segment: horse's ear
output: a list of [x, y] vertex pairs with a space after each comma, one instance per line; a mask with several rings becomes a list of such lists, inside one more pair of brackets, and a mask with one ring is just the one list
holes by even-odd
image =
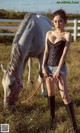
[[6, 68], [5, 70], [2, 64], [0, 66], [3, 72], [6, 73]]

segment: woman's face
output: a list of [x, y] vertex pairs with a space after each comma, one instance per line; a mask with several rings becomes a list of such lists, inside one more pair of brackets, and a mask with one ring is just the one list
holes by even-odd
[[53, 18], [53, 22], [55, 29], [62, 30], [64, 29], [65, 23], [65, 22], [63, 18], [62, 19], [60, 15], [57, 15]]

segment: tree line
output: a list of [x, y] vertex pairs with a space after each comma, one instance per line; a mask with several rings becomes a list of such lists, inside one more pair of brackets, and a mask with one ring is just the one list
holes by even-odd
[[[23, 19], [24, 15], [29, 12], [18, 12], [12, 11], [1, 9], [0, 12], [0, 19]], [[70, 20], [71, 19], [80, 19], [80, 14], [77, 14], [73, 13], [75, 14], [70, 13], [72, 14], [67, 14], [67, 18]], [[53, 16], [53, 13], [49, 12], [42, 12], [40, 13], [39, 11], [39, 14], [44, 15], [50, 18], [51, 20]]]

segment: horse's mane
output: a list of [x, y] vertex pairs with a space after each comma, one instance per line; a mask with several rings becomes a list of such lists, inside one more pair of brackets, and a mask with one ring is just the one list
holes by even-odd
[[7, 68], [7, 69], [9, 72], [9, 73], [13, 74], [15, 70], [15, 72], [17, 72], [19, 65], [22, 59], [22, 54], [18, 44], [14, 44], [14, 49], [12, 53], [11, 54], [11, 59], [9, 64]]
[[25, 15], [24, 19], [21, 24], [22, 27], [18, 29], [18, 30], [14, 38], [12, 45], [11, 59], [9, 64], [7, 68], [7, 71], [12, 74], [16, 72], [17, 72], [19, 66], [21, 61], [23, 58], [23, 56], [20, 48], [18, 42], [20, 38], [23, 31], [24, 28], [25, 30], [25, 27], [30, 19], [36, 14], [33, 13], [29, 13]]
[[25, 13], [24, 20], [21, 22], [20, 27], [19, 29], [18, 27], [18, 31], [17, 31], [15, 36], [13, 40], [13, 46], [14, 44], [15, 43], [17, 42], [18, 44], [18, 42], [21, 37], [22, 33], [23, 33], [25, 28], [26, 28], [26, 26], [31, 18], [37, 14], [33, 13], [27, 13], [26, 15]]

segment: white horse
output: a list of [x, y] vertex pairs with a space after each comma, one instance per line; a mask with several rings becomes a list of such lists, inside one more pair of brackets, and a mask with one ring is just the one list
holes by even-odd
[[45, 44], [45, 36], [47, 31], [52, 29], [52, 24], [51, 20], [47, 17], [39, 15], [37, 15], [33, 13], [28, 13], [30, 14], [26, 14], [14, 38], [12, 46], [11, 59], [9, 65], [8, 65], [6, 70], [5, 70], [2, 65], [2, 69], [4, 73], [2, 81], [2, 85], [4, 89], [4, 105], [5, 107], [8, 106], [15, 104], [15, 103], [18, 99], [19, 92], [20, 92], [23, 87], [22, 81], [23, 73], [25, 66], [25, 65], [30, 57], [35, 57], [39, 59], [40, 67], [40, 73], [42, 73], [42, 68], [41, 70], [43, 56]]

